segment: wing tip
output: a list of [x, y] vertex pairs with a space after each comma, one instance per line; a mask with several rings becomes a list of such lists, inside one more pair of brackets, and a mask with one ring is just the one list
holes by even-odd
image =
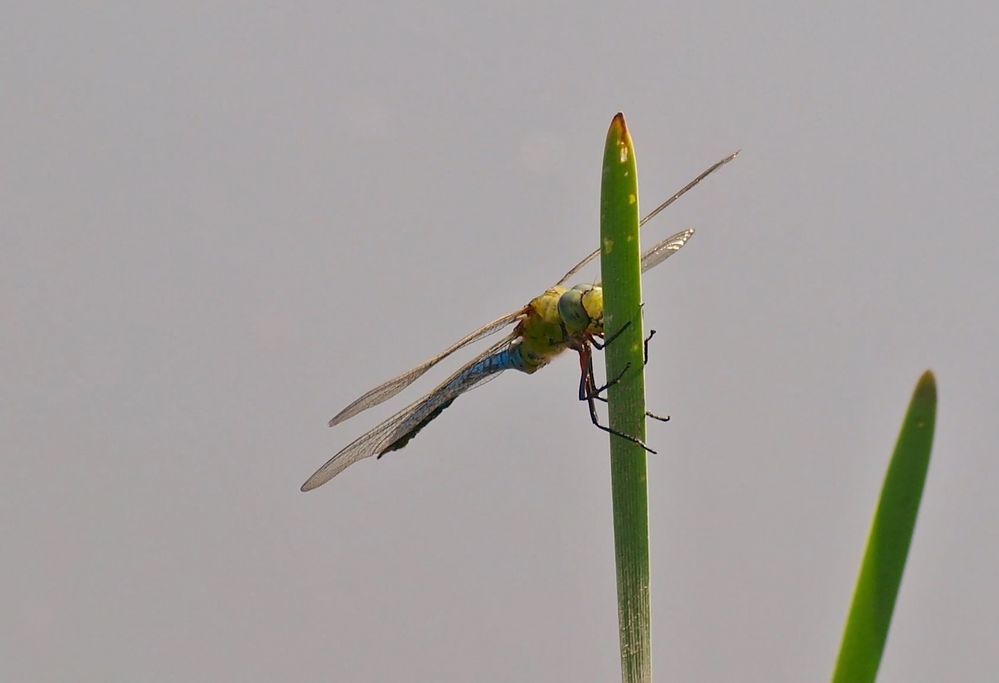
[[357, 413], [361, 411], [354, 409], [358, 401], [355, 402], [343, 409], [328, 421], [328, 426], [333, 427], [343, 422], [357, 414]]
[[318, 479], [317, 476], [318, 472], [313, 475], [302, 484], [300, 488], [300, 492], [306, 493], [317, 488], [323, 484], [326, 480]]

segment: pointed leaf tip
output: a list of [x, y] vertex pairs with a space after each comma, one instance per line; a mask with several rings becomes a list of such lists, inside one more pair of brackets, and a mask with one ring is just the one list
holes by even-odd
[[627, 124], [623, 112], [618, 112], [613, 119], [610, 128], [611, 133], [612, 133], [620, 139], [623, 139], [629, 136]]
[[926, 370], [919, 379], [913, 392], [911, 401], [913, 410], [917, 410], [921, 413], [927, 413], [932, 417], [936, 410], [937, 398], [937, 387], [935, 377], [931, 370]]

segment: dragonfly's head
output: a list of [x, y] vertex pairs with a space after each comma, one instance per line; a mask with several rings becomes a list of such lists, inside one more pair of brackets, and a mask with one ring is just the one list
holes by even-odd
[[585, 333], [598, 334], [603, 334], [603, 307], [602, 288], [598, 285], [580, 284], [566, 291], [560, 298], [558, 304], [559, 314], [569, 335], [574, 336]]

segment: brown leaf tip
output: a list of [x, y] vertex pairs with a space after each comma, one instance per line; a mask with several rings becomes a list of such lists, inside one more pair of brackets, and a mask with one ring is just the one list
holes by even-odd
[[623, 137], [628, 135], [628, 129], [623, 112], [618, 112], [614, 117], [611, 124], [611, 128], [618, 136]]
[[915, 394], [930, 398], [935, 402], [937, 394], [937, 388], [934, 373], [930, 370], [926, 370], [921, 376], [916, 387]]

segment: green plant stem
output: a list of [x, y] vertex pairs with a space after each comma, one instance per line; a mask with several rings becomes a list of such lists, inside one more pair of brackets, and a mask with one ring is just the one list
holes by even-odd
[[[604, 293], [604, 328], [607, 336], [621, 333], [604, 349], [607, 378], [623, 377], [608, 389], [610, 428], [645, 441], [645, 421], [644, 367], [637, 169], [633, 144], [622, 113], [612, 120], [605, 145], [601, 198], [601, 265]], [[628, 683], [651, 680], [649, 524], [646, 453], [639, 445], [610, 434], [611, 476], [616, 558], [622, 680]]]

